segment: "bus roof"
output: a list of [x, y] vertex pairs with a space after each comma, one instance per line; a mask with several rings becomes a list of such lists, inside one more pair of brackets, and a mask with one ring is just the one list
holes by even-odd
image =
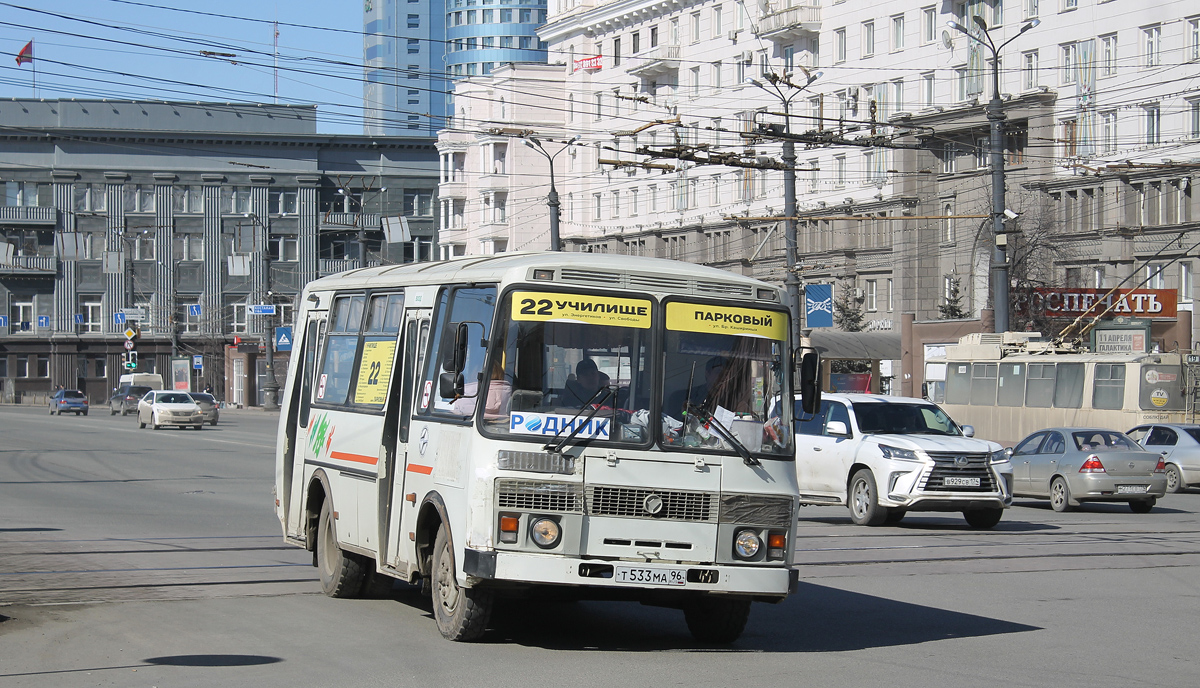
[[768, 298], [758, 300], [782, 303], [778, 286], [716, 268], [671, 260], [633, 256], [574, 252], [544, 252], [518, 252], [481, 256], [470, 256], [444, 261], [383, 266], [353, 270], [321, 278], [306, 285], [306, 292], [342, 289], [379, 288], [414, 285], [513, 281], [518, 282], [532, 281], [534, 269], [554, 269], [553, 279], [545, 282], [598, 288], [625, 289], [653, 292], [756, 299], [759, 289], [770, 289]]

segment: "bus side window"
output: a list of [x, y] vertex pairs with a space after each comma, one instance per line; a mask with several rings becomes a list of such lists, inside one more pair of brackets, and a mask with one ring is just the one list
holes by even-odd
[[[429, 350], [432, 354], [426, 364], [424, 384], [431, 392], [431, 402], [428, 407], [419, 408], [419, 413], [426, 414], [433, 412], [463, 418], [473, 415], [480, 391], [480, 379], [495, 308], [496, 290], [494, 286], [478, 287], [456, 287], [451, 290], [447, 300], [446, 291], [439, 306], [438, 319]], [[438, 381], [442, 371], [440, 354], [443, 338], [455, 336], [450, 323], [482, 323], [482, 332], [478, 324], [470, 324], [468, 330], [470, 335], [463, 372], [464, 398], [457, 399], [441, 398]], [[424, 388], [421, 393], [424, 400]]]

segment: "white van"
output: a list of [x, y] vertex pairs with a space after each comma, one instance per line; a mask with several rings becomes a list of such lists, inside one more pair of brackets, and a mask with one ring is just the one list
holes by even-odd
[[164, 383], [161, 375], [153, 373], [132, 373], [121, 375], [119, 379], [119, 388], [127, 385], [132, 386], [146, 386], [156, 390], [164, 389]]

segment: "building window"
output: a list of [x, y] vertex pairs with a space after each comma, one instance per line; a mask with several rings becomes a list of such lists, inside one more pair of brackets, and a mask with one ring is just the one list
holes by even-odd
[[1117, 148], [1117, 113], [1114, 111], [1100, 113], [1101, 133], [1101, 154], [1110, 154], [1116, 152]]
[[420, 28], [420, 14], [407, 14], [407, 28], [412, 29], [416, 29]]
[[592, 220], [602, 220], [602, 212], [601, 193], [592, 193], [593, 207]]
[[81, 298], [79, 308], [79, 312], [81, 316], [80, 332], [87, 333], [98, 333], [102, 331], [102, 304], [98, 296], [90, 296]]
[[929, 72], [921, 75], [921, 101], [922, 107], [927, 108], [933, 107], [935, 103], [935, 72]]
[[890, 48], [893, 52], [901, 50], [905, 47], [904, 43], [905, 39], [904, 32], [905, 27], [904, 20], [904, 14], [896, 15], [891, 18], [891, 44]]
[[621, 40], [619, 37], [612, 40], [612, 62], [613, 66], [619, 66], [621, 63]]
[[937, 37], [937, 11], [935, 7], [926, 7], [921, 9], [921, 23], [922, 43], [926, 44], [934, 42]]
[[1179, 288], [1178, 297], [1180, 302], [1190, 303], [1193, 299], [1194, 283], [1194, 278], [1192, 270], [1192, 265], [1189, 261], [1179, 262]]
[[710, 76], [711, 86], [714, 90], [722, 88], [722, 63], [718, 61], [719, 62], [713, 62], [710, 66]]
[[1022, 86], [1023, 90], [1031, 90], [1037, 88], [1038, 84], [1038, 50], [1023, 53], [1022, 57], [1023, 61], [1022, 70]]
[[1155, 67], [1161, 65], [1161, 27], [1157, 25], [1149, 27], [1142, 28], [1143, 48], [1143, 67]]
[[835, 182], [838, 187], [845, 187], [847, 175], [846, 162], [846, 155], [838, 155], [834, 157], [835, 165]]
[[640, 32], [635, 31], [631, 35], [631, 54], [635, 55], [641, 51], [640, 38]]
[[1144, 137], [1144, 141], [1146, 145], [1156, 145], [1161, 143], [1161, 110], [1159, 104], [1143, 105]]
[[701, 39], [700, 13], [696, 12], [692, 13], [690, 18], [691, 38], [691, 43], [698, 43]]
[[723, 32], [723, 13], [721, 5], [715, 5], [712, 10], [712, 16], [711, 20], [712, 24], [712, 32], [714, 38], [720, 37]]
[[1038, 17], [1039, 7], [1039, 0], [1024, 0], [1025, 18], [1029, 19]]
[[271, 260], [276, 261], [293, 262], [298, 260], [298, 240], [295, 236], [280, 235], [269, 238], [269, 252]]
[[894, 298], [893, 279], [889, 277], [886, 281], [886, 286], [887, 292], [886, 296], [887, 300], [887, 311], [892, 312], [894, 309]]
[[942, 206], [942, 242], [953, 242], [955, 239], [955, 222], [953, 218], [954, 212], [954, 207], [952, 203], [944, 203]]
[[1200, 17], [1195, 17], [1187, 19], [1186, 33], [1185, 42], [1186, 40], [1185, 59], [1191, 61], [1200, 60]]
[[1077, 58], [1077, 45], [1073, 43], [1061, 45], [1060, 83], [1064, 85], [1075, 84], [1077, 76], [1076, 68]]
[[956, 172], [956, 166], [957, 152], [955, 144], [951, 143], [944, 143], [942, 153], [943, 173], [951, 174]]
[[[84, 183], [73, 184], [74, 206], [75, 211], [90, 212], [104, 212], [106, 208], [106, 190], [104, 184]], [[202, 208], [192, 212], [202, 212]], [[176, 187], [181, 190], [189, 187]]]
[[967, 79], [968, 71], [966, 68], [954, 69], [955, 89], [955, 102], [962, 102], [968, 99], [967, 87], [968, 77]]
[[847, 58], [846, 53], [847, 48], [846, 41], [846, 30], [843, 28], [834, 31], [835, 51], [835, 63], [841, 63], [845, 62]]
[[874, 55], [875, 49], [874, 21], [862, 22], [862, 52], [863, 57], [870, 57]]
[[1112, 76], [1117, 74], [1117, 35], [1115, 33], [1100, 37], [1100, 76]]
[[866, 280], [865, 297], [865, 307], [866, 311], [871, 312], [877, 311], [877, 280]]
[[1200, 99], [1187, 101], [1188, 114], [1189, 120], [1189, 135], [1193, 138], [1200, 138]]
[[1163, 270], [1163, 265], [1153, 263], [1145, 266], [1145, 272], [1144, 276], [1145, 282], [1145, 288], [1152, 289], [1165, 289], [1165, 278]]

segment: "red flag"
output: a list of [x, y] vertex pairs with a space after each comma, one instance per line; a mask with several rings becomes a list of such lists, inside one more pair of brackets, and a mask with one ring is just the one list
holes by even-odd
[[21, 50], [16, 57], [16, 62], [19, 66], [24, 64], [33, 62], [33, 40], [30, 40]]

